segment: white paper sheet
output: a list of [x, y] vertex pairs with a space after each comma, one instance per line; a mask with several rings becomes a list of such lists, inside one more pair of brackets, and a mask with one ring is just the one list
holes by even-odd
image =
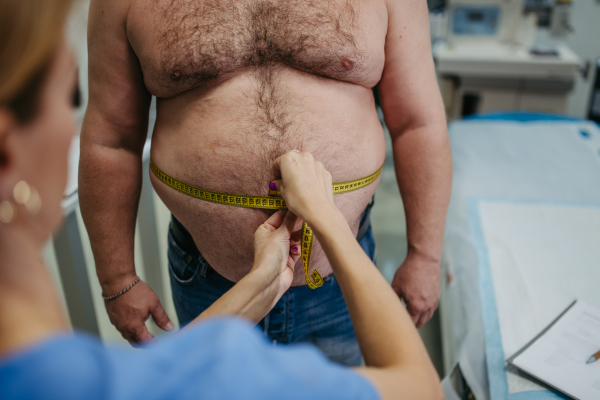
[[600, 398], [600, 362], [586, 364], [589, 357], [600, 349], [600, 309], [592, 306], [587, 303], [579, 301], [558, 321], [545, 333], [512, 361], [513, 364], [550, 385], [580, 400], [596, 400]]

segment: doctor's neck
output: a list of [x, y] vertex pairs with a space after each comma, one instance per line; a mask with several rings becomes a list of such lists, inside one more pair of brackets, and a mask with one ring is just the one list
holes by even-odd
[[44, 339], [54, 333], [69, 330], [68, 323], [63, 313], [60, 301], [48, 270], [42, 261], [41, 256], [42, 245], [36, 240], [36, 236], [25, 224], [0, 224], [0, 357]]

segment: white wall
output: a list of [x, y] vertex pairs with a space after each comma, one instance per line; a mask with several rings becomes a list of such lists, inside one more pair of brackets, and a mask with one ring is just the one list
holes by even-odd
[[568, 105], [568, 113], [580, 117], [587, 117], [587, 112], [589, 105], [591, 86], [593, 84], [595, 76], [595, 63], [600, 57], [600, 0], [573, 0], [571, 18], [571, 24], [575, 30], [567, 38], [566, 42], [579, 56], [583, 61], [590, 60], [593, 65], [592, 71], [587, 80], [583, 80], [581, 76], [577, 76], [575, 87], [569, 98]]
[[76, 59], [79, 71], [79, 82], [82, 95], [82, 102], [81, 106], [76, 113], [76, 119], [80, 128], [87, 105], [88, 97], [88, 68], [87, 45], [87, 26], [88, 20], [89, 0], [79, 0], [75, 2], [73, 11], [67, 24], [67, 38]]

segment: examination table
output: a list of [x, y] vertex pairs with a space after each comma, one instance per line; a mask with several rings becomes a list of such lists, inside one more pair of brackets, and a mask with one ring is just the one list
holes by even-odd
[[492, 399], [531, 400], [562, 399], [566, 397], [507, 367], [504, 361], [539, 333], [577, 297], [600, 307], [600, 127], [591, 121], [551, 115], [516, 113], [500, 113], [475, 116], [452, 123], [449, 128], [454, 168], [453, 190], [448, 216], [442, 265], [443, 283], [440, 306], [446, 377], [443, 382], [448, 400], [467, 398], [469, 392], [478, 400]]

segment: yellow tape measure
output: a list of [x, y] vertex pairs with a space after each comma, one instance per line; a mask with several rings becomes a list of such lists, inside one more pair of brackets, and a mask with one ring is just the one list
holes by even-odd
[[[271, 191], [269, 196], [264, 196], [242, 195], [208, 190], [187, 184], [170, 176], [157, 167], [151, 159], [150, 166], [151, 170], [158, 179], [170, 187], [189, 196], [202, 200], [215, 203], [239, 207], [276, 210], [287, 209], [284, 199], [280, 196], [279, 192]], [[309, 275], [310, 258], [314, 239], [314, 233], [310, 227], [304, 222], [302, 227], [301, 246], [301, 255], [307, 284], [311, 289], [315, 289], [323, 285], [323, 279], [320, 274], [316, 269]], [[333, 183], [333, 188], [334, 194], [346, 193], [363, 188], [374, 182], [379, 176], [382, 170], [383, 166], [374, 173], [366, 177], [355, 180]]]

